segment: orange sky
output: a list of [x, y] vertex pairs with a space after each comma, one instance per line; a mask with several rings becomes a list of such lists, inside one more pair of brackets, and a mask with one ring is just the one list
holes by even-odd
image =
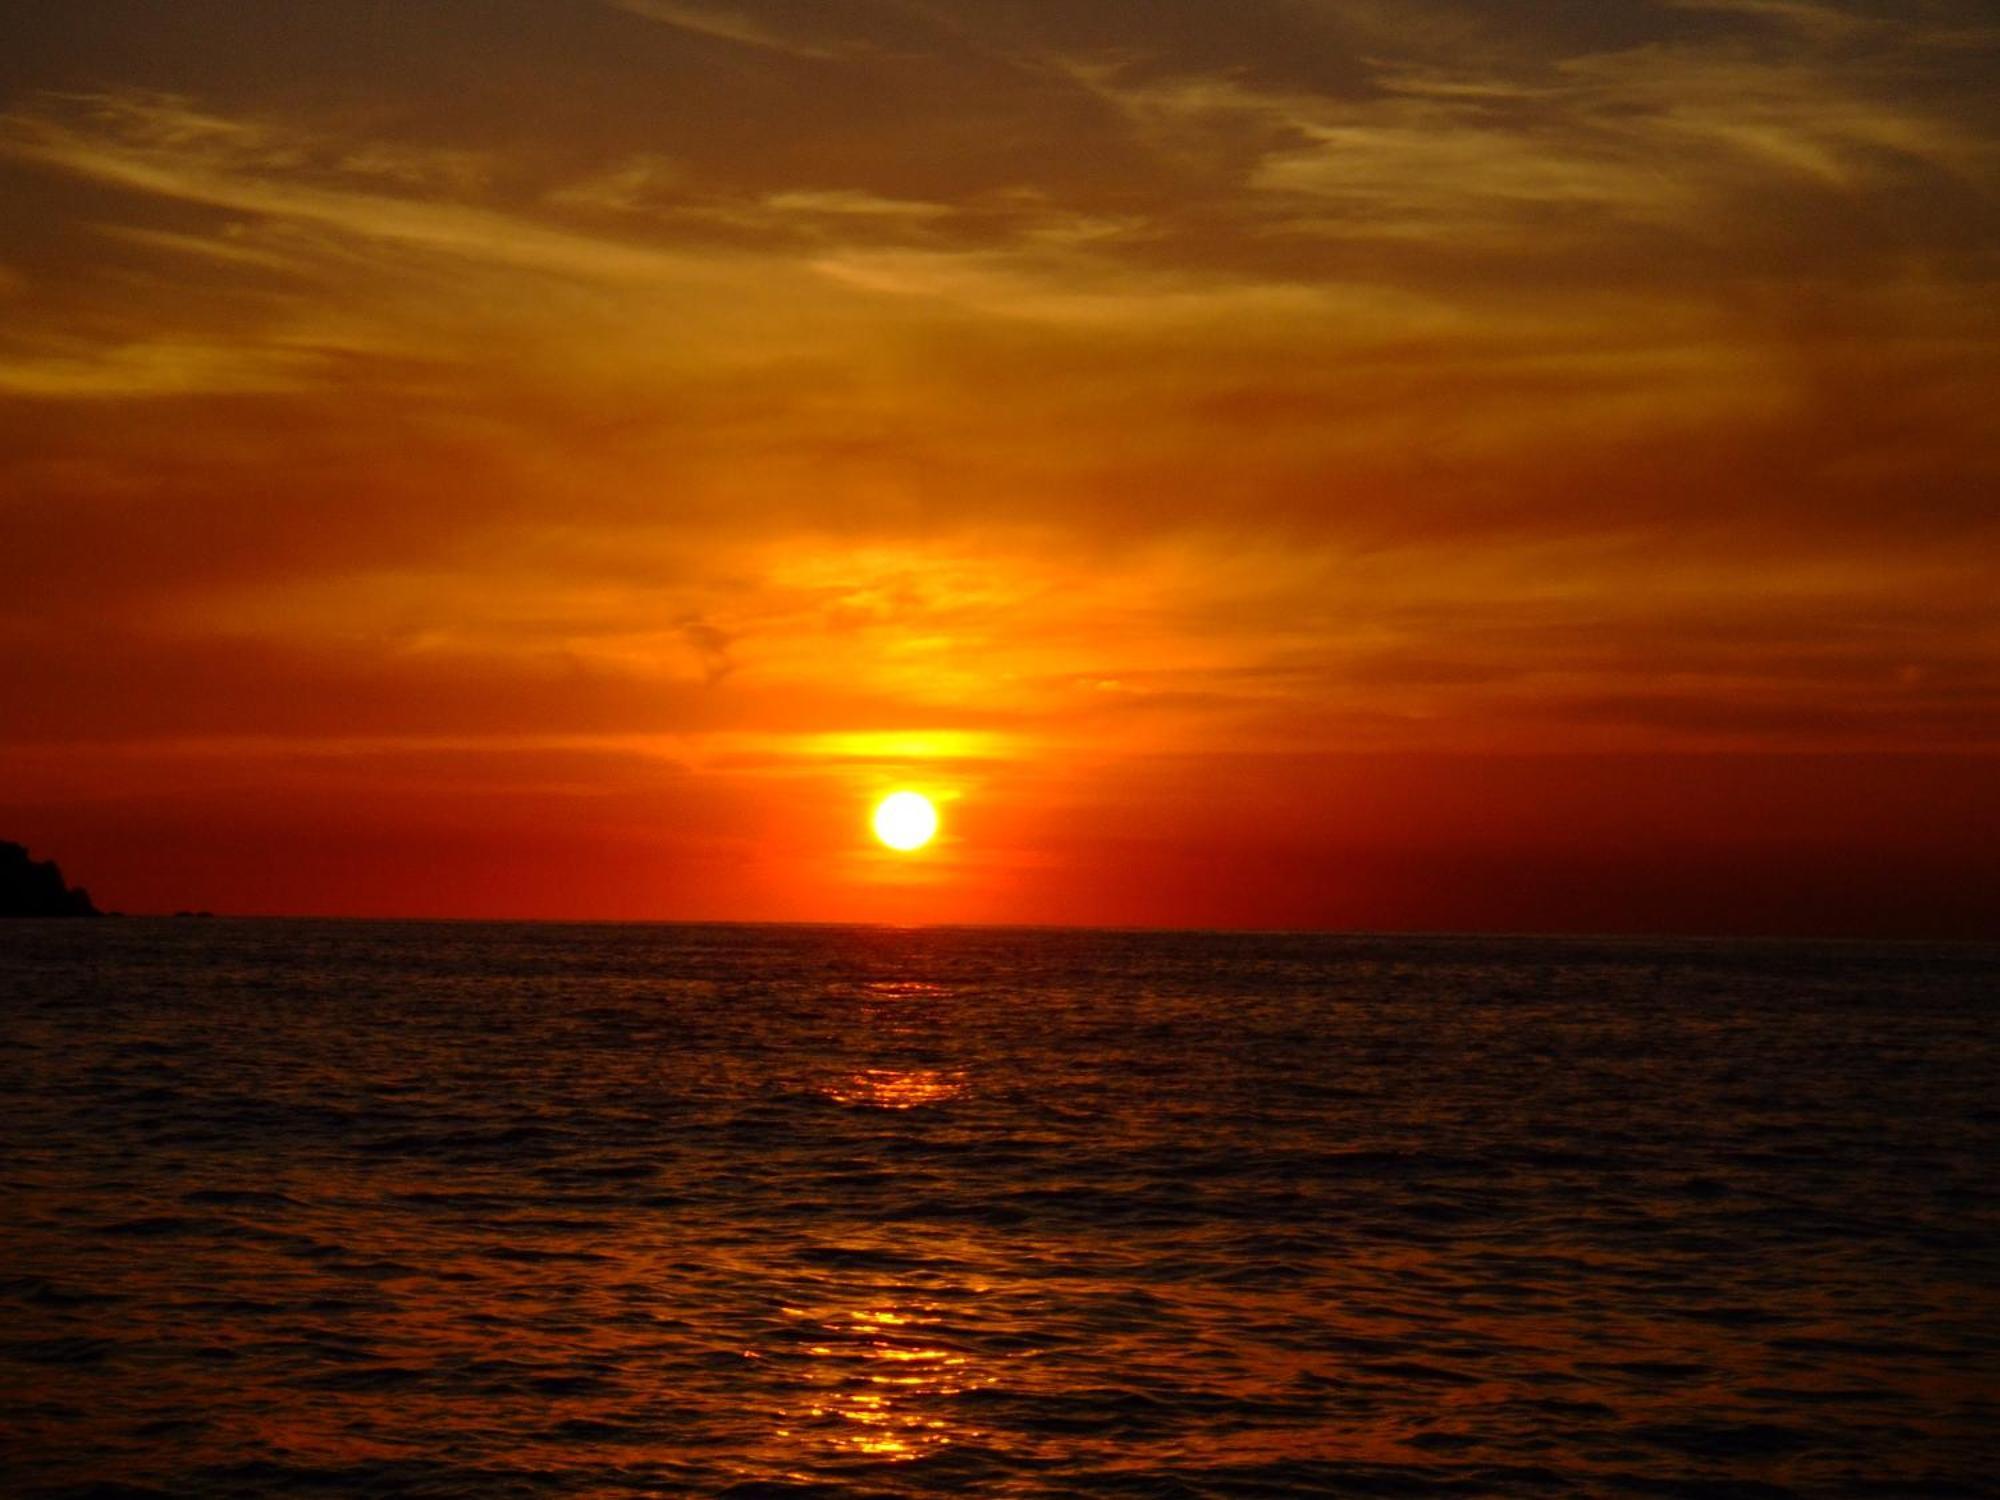
[[[0, 16], [0, 825], [116, 907], [276, 912], [2000, 935], [1995, 391], [2000, 391], [2000, 28], [1982, 3], [1215, 0], [440, 0], [420, 6], [72, 0]], [[893, 856], [867, 839], [869, 800], [904, 784], [939, 798], [946, 832], [924, 855]]]

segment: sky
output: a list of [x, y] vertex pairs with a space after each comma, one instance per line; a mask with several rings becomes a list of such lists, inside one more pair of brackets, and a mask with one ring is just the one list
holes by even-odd
[[[2000, 936], [2000, 438], [2000, 19], [1960, 0], [1089, 0], [68, 0], [0, 11], [0, 824], [120, 909], [383, 915]], [[939, 840], [905, 856], [868, 837], [868, 807], [901, 786], [938, 802]]]

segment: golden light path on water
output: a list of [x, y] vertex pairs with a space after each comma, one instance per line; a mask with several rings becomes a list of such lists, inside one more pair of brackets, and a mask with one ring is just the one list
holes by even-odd
[[[947, 1418], [954, 1397], [997, 1380], [996, 1372], [950, 1332], [952, 1306], [924, 1288], [935, 1276], [884, 1287], [879, 1285], [859, 1304], [824, 1301], [781, 1309], [811, 1341], [804, 1349], [812, 1364], [802, 1373], [807, 1389], [776, 1433], [782, 1439], [805, 1435], [793, 1427], [801, 1418], [819, 1426], [822, 1443], [862, 1458], [894, 1461], [921, 1458], [980, 1435]], [[938, 1105], [965, 1095], [970, 1084], [964, 1068], [864, 1066], [822, 1085], [822, 1096], [851, 1109], [900, 1113]], [[929, 1000], [944, 993], [940, 985], [907, 981], [869, 983], [863, 993], [865, 1024], [879, 1024], [891, 1034], [899, 1028], [892, 1015], [899, 1004]], [[951, 1302], [963, 1302], [989, 1290], [982, 1282], [953, 1286]]]
[[[941, 1340], [940, 1329], [946, 1309], [940, 1304], [912, 1295], [870, 1307], [788, 1307], [783, 1311], [817, 1338], [805, 1351], [817, 1363], [806, 1377], [808, 1387], [794, 1416], [845, 1424], [821, 1435], [829, 1446], [876, 1459], [912, 1459], [978, 1435], [946, 1419], [946, 1402], [967, 1390], [992, 1383], [996, 1377], [968, 1353]], [[795, 1436], [789, 1422], [776, 1430], [780, 1439]]]

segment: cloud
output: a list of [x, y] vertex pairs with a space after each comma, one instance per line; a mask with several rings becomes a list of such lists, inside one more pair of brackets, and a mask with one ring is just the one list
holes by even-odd
[[[1878, 55], [1835, 56], [1811, 50], [1761, 54], [1727, 41], [1653, 41], [1613, 51], [1578, 52], [1530, 67], [1503, 55], [1479, 65], [1389, 56], [1369, 60], [1367, 87], [1332, 93], [1272, 87], [1236, 73], [1178, 74], [1072, 60], [1067, 75], [1118, 110], [1136, 133], [1168, 158], [1236, 178], [1248, 192], [1239, 209], [1267, 226], [1350, 237], [1532, 252], [1590, 243], [1621, 223], [1669, 234], [1718, 234], [1760, 188], [1811, 185], [1850, 193], [1891, 184], [1900, 170], [1933, 169], [1975, 182], [1996, 162], [1993, 139], [1908, 87], [1923, 71], [1917, 39], [1901, 34]], [[1819, 16], [1819, 7], [1779, 5], [1783, 13]]]
[[1809, 0], [1667, 0], [1672, 9], [1690, 12], [1736, 16], [1799, 32], [1822, 45], [1843, 43], [1886, 28], [1884, 23], [1832, 5], [1813, 3]]
[[[1988, 681], [1965, 660], [1983, 636], [1943, 603], [1978, 597], [1984, 379], [1997, 341], [1989, 305], [1950, 235], [1903, 241], [1931, 190], [1956, 213], [1986, 158], [1978, 124], [1885, 83], [1904, 53], [1857, 59], [1691, 38], [1482, 60], [1465, 41], [1358, 63], [1347, 80], [1122, 61], [1011, 75], [1043, 105], [1056, 75], [1090, 150], [1146, 146], [1112, 188], [1061, 156], [1005, 188], [832, 168], [802, 145], [737, 144], [740, 158], [629, 127], [566, 151], [486, 140], [419, 148], [330, 115], [252, 115], [188, 97], [135, 93], [33, 98], [6, 118], [3, 150], [40, 182], [89, 184], [86, 263], [30, 267], [45, 300], [6, 336], [0, 409], [0, 525], [32, 578], [0, 627], [43, 644], [79, 620], [104, 633], [45, 684], [41, 734], [238, 732], [337, 740], [337, 705], [380, 736], [649, 733], [778, 766], [877, 735], [997, 758], [1295, 753], [1324, 745], [1450, 749], [1971, 743]], [[102, 661], [158, 664], [153, 697]]]
[[683, 617], [678, 627], [681, 636], [695, 652], [700, 662], [704, 681], [712, 687], [728, 676], [736, 667], [730, 656], [731, 637], [728, 632], [697, 615]]
[[[486, 207], [433, 197], [389, 194], [358, 186], [351, 177], [378, 178], [367, 149], [324, 152], [324, 137], [270, 123], [220, 118], [172, 95], [128, 95], [74, 97], [83, 119], [18, 110], [0, 118], [0, 153], [144, 195], [331, 229], [342, 234], [458, 258], [574, 276], [634, 280], [654, 279], [687, 264], [655, 248], [562, 230]], [[399, 174], [406, 183], [419, 158], [403, 150]], [[446, 153], [440, 174], [454, 176], [456, 154]], [[332, 154], [333, 169], [316, 165], [315, 156]]]
[[239, 345], [156, 341], [103, 348], [67, 355], [0, 354], [0, 394], [49, 399], [100, 399], [187, 395], [193, 393], [276, 393], [301, 390], [313, 381], [318, 361], [310, 351], [246, 348]]
[[795, 190], [767, 195], [763, 205], [774, 213], [870, 220], [934, 220], [954, 213], [952, 206], [937, 203], [887, 198], [876, 194], [849, 189]]
[[607, 0], [614, 8], [701, 37], [805, 60], [824, 61], [841, 57], [851, 47], [819, 45], [790, 37], [739, 11], [723, 7], [692, 3], [688, 0]]
[[551, 189], [545, 201], [557, 206], [623, 214], [656, 212], [686, 197], [687, 174], [671, 160], [654, 154], [638, 154]]

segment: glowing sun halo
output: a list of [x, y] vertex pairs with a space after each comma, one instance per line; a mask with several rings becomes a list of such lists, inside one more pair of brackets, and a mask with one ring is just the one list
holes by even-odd
[[929, 842], [937, 830], [938, 820], [936, 810], [927, 798], [912, 791], [899, 791], [884, 798], [874, 809], [872, 825], [876, 835], [884, 844], [901, 851], [915, 850]]

